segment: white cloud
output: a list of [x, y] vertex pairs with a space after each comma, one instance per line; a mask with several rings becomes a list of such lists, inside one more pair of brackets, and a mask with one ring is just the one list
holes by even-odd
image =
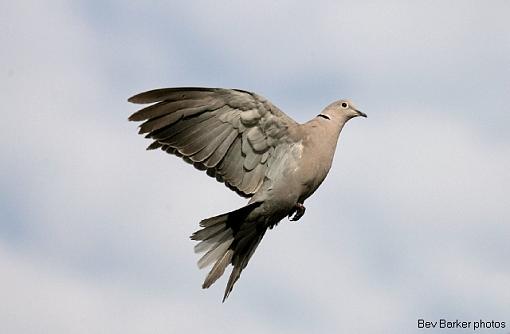
[[38, 333], [42, 332], [63, 333], [71, 331], [75, 333], [135, 333], [148, 330], [155, 333], [167, 333], [171, 331], [194, 331], [217, 333], [236, 328], [245, 328], [247, 333], [273, 332], [267, 325], [258, 323], [248, 314], [237, 313], [225, 318], [225, 313], [218, 301], [214, 304], [195, 303], [184, 295], [175, 295], [168, 290], [155, 293], [149, 289], [134, 291], [121, 280], [112, 281], [92, 279], [48, 265], [43, 261], [36, 261], [30, 256], [9, 253], [3, 247], [0, 251], [0, 259], [4, 265], [0, 271], [4, 283], [0, 289], [5, 301], [0, 309], [0, 319], [2, 319], [2, 330], [8, 333]]

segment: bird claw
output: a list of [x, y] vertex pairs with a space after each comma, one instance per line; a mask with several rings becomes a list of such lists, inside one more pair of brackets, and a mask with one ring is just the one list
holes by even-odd
[[[288, 217], [289, 217], [291, 221], [298, 221], [304, 214], [306, 209], [304, 205], [301, 203], [297, 203], [294, 207], [292, 211], [289, 213]], [[291, 219], [290, 217], [294, 214], [294, 215]]]

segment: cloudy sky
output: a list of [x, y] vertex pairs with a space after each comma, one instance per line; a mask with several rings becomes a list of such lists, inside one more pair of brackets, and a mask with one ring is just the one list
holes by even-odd
[[[506, 321], [507, 329], [476, 331], [507, 334], [510, 330], [510, 172], [510, 115], [508, 104], [510, 93], [510, 1], [382, 1], [258, 1], [254, 2], [214, 1], [26, 1], [4, 1], [0, 4], [1, 42], [0, 223], [0, 324], [2, 333], [235, 333], [409, 333], [417, 331], [417, 320]], [[307, 121], [333, 100], [349, 97], [370, 117], [351, 121], [343, 131], [332, 170], [325, 183], [307, 203], [307, 213], [298, 223], [285, 221], [267, 234], [226, 304], [221, 304], [225, 278], [208, 290], [199, 288], [206, 272], [198, 270], [189, 235], [196, 230], [201, 219], [240, 207], [246, 201], [180, 160], [157, 151], [145, 152], [148, 143], [126, 119], [137, 108], [126, 102], [127, 97], [150, 88], [192, 85], [248, 89], [267, 97], [297, 121]]]

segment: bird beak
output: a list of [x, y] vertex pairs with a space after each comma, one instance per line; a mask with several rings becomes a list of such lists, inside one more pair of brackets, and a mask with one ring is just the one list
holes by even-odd
[[358, 116], [361, 116], [366, 118], [368, 116], [366, 114], [358, 110], [354, 110], [358, 113]]

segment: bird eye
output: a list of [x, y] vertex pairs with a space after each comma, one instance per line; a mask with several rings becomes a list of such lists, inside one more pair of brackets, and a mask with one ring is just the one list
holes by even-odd
[[346, 108], [350, 105], [347, 104], [349, 103], [343, 102], [341, 103], [341, 107], [345, 109]]

